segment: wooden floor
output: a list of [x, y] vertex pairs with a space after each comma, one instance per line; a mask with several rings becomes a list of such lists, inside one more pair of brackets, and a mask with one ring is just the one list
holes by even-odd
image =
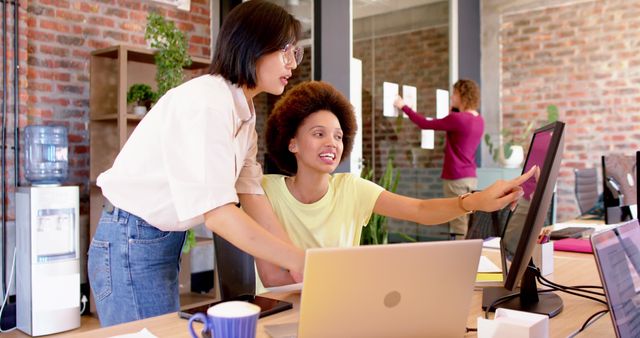
[[[75, 334], [100, 328], [100, 324], [98, 318], [94, 315], [85, 315], [81, 317], [81, 325], [79, 328], [61, 333], [60, 334], [48, 335], [45, 337], [63, 337], [70, 336]], [[181, 304], [193, 304], [213, 299], [211, 295], [206, 294], [202, 295], [194, 293], [190, 293], [186, 294], [181, 294], [180, 297]], [[1, 338], [28, 337], [28, 335], [16, 329], [8, 333], [3, 333]]]

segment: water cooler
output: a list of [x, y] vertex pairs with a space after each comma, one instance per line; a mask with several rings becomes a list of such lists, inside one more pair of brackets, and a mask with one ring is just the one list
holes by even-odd
[[79, 190], [77, 186], [60, 186], [68, 176], [67, 143], [66, 127], [30, 126], [25, 128], [26, 160], [26, 169], [25, 176], [34, 186], [19, 187], [16, 196], [16, 317], [18, 329], [32, 336], [48, 335], [80, 327], [80, 263], [79, 240]]

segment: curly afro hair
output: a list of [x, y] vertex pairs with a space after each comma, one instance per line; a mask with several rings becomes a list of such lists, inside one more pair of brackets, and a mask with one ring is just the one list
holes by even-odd
[[480, 100], [480, 91], [479, 87], [475, 81], [468, 79], [460, 79], [455, 83], [453, 87], [454, 91], [458, 91], [461, 103], [463, 107], [458, 107], [461, 111], [472, 110], [476, 110], [479, 108]]
[[276, 104], [267, 121], [266, 133], [267, 151], [278, 167], [288, 174], [293, 175], [297, 174], [297, 164], [295, 156], [288, 149], [290, 141], [295, 135], [299, 127], [308, 116], [321, 110], [331, 111], [337, 118], [343, 132], [343, 155], [339, 162], [345, 161], [352, 149], [354, 136], [357, 129], [354, 110], [348, 99], [330, 84], [322, 81], [310, 81], [301, 83], [288, 91]]

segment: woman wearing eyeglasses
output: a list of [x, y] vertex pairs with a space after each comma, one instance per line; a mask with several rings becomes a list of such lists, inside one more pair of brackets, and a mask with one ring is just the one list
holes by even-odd
[[[282, 8], [264, 1], [255, 0], [243, 3], [230, 12], [220, 30], [209, 74], [191, 80], [167, 92], [138, 125], [117, 157], [112, 167], [98, 177], [97, 183], [108, 202], [104, 209], [89, 250], [88, 273], [102, 327], [172, 312], [179, 310], [178, 274], [180, 257], [186, 230], [203, 222], [208, 228], [249, 254], [277, 265], [290, 272], [293, 279], [301, 281], [305, 253], [291, 244], [278, 222], [259, 225], [254, 219], [274, 214], [261, 188], [262, 170], [256, 159], [257, 148], [256, 119], [252, 100], [259, 92], [281, 95], [293, 71], [302, 60], [302, 49], [295, 46], [300, 33], [300, 23]], [[240, 201], [244, 210], [236, 206]]]

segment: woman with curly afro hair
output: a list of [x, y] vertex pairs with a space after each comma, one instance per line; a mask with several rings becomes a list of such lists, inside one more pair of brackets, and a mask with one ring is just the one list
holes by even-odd
[[[499, 181], [481, 192], [462, 197], [421, 200], [403, 196], [387, 191], [376, 184], [349, 173], [333, 173], [337, 167], [350, 153], [357, 127], [352, 106], [344, 96], [328, 83], [313, 81], [303, 83], [291, 89], [277, 102], [267, 122], [266, 135], [268, 152], [278, 167], [289, 175], [264, 175], [262, 185], [265, 193], [286, 233], [278, 236], [287, 236], [298, 247], [304, 249], [319, 247], [346, 247], [359, 245], [362, 228], [367, 224], [372, 212], [382, 215], [424, 224], [439, 224], [474, 210], [493, 211], [515, 203], [522, 194], [521, 184], [533, 174], [536, 168], [520, 177], [510, 181]], [[264, 261], [256, 259], [260, 279], [266, 287], [293, 283], [289, 273]], [[262, 287], [258, 283], [258, 292]]]

